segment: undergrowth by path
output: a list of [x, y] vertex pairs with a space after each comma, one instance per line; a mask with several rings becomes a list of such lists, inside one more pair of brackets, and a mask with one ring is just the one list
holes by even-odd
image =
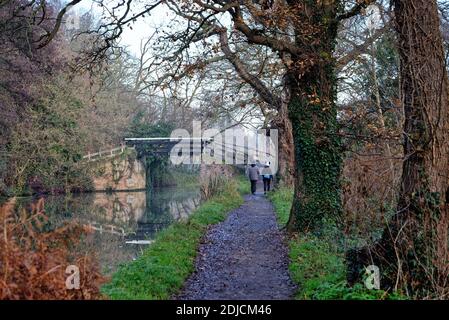
[[[323, 230], [320, 236], [309, 234], [291, 234], [288, 241], [290, 262], [289, 269], [293, 280], [298, 286], [298, 290], [295, 296], [296, 299], [311, 299], [324, 300], [328, 299], [357, 300], [390, 299], [404, 299], [404, 297], [395, 293], [390, 293], [380, 290], [367, 290], [363, 284], [358, 284], [353, 287], [349, 287], [346, 280], [346, 270], [344, 260], [344, 248], [340, 248], [330, 241], [332, 234], [325, 233], [332, 233], [332, 226], [329, 226], [329, 230]], [[285, 188], [281, 188], [270, 193], [269, 198], [272, 202], [276, 212], [279, 225], [282, 227], [287, 223], [289, 217], [293, 195], [293, 190]]]

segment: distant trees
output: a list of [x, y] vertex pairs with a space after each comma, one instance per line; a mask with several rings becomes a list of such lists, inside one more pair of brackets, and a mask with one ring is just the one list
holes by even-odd
[[[55, 5], [47, 2], [33, 3], [17, 0], [3, 1], [0, 6], [0, 85], [0, 111], [2, 115], [0, 119], [0, 162], [3, 169], [0, 173], [0, 193], [23, 192], [31, 182], [41, 185], [39, 189], [56, 189], [55, 183], [59, 182], [58, 189], [65, 189], [68, 172], [74, 173], [71, 163], [75, 162], [80, 152], [75, 152], [71, 155], [66, 154], [67, 150], [80, 145], [80, 137], [77, 133], [73, 120], [73, 110], [68, 110], [67, 106], [61, 104], [63, 99], [68, 98], [69, 106], [75, 99], [63, 88], [61, 73], [67, 60], [63, 57], [64, 41], [59, 35], [51, 45], [42, 46], [43, 31], [51, 29], [53, 25], [52, 17], [57, 14]], [[53, 180], [49, 181], [49, 175], [54, 175]], [[48, 79], [55, 79], [52, 84]]]
[[86, 134], [79, 125], [80, 116], [85, 110], [85, 106], [81, 102], [65, 85], [64, 79], [60, 80], [53, 78], [51, 83], [45, 83], [40, 86], [42, 96], [27, 107], [25, 119], [17, 123], [12, 130], [10, 139], [7, 148], [8, 154], [10, 183], [16, 193], [55, 192], [62, 192], [86, 190], [90, 188], [89, 174], [86, 168], [80, 163], [85, 152], [85, 140]]
[[[90, 174], [82, 163], [82, 156], [88, 152], [120, 144], [133, 115], [142, 105], [127, 84], [129, 77], [122, 72], [132, 69], [125, 65], [130, 62], [126, 56], [98, 72], [84, 73], [74, 72], [80, 53], [73, 50], [77, 42], [70, 42], [62, 20], [57, 33], [50, 35], [63, 10], [54, 1], [32, 1], [8, 0], [0, 3], [0, 111], [2, 115], [0, 119], [0, 189], [0, 195], [25, 194], [40, 192], [62, 192], [88, 189], [90, 184]], [[84, 37], [84, 46], [88, 47], [95, 37]], [[47, 43], [47, 37], [52, 37]]]

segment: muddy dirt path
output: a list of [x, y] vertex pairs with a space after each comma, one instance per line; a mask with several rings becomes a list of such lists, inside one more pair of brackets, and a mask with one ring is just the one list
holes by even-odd
[[287, 249], [283, 240], [283, 234], [278, 228], [273, 208], [270, 202], [261, 194], [245, 196], [245, 204], [230, 213], [226, 221], [210, 228], [203, 239], [196, 261], [196, 270], [187, 281], [181, 293], [176, 299], [188, 300], [193, 299], [205, 300], [218, 299], [237, 299], [241, 300], [252, 299], [258, 300], [263, 299], [271, 300], [280, 299], [290, 299], [295, 291], [295, 286], [289, 277]]

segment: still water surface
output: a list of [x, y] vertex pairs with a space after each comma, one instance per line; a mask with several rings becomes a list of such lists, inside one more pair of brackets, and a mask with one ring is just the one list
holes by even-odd
[[[200, 194], [198, 189], [176, 187], [155, 189], [151, 191], [83, 194], [71, 195], [59, 195], [45, 197], [45, 212], [49, 219], [51, 227], [57, 227], [62, 225], [66, 222], [76, 222], [90, 227], [93, 231], [83, 242], [85, 247], [96, 253], [104, 274], [114, 272], [119, 264], [137, 258], [147, 246], [151, 244], [157, 233], [176, 221], [185, 220], [200, 203]], [[18, 201], [18, 209], [28, 207], [36, 198], [23, 198]]]

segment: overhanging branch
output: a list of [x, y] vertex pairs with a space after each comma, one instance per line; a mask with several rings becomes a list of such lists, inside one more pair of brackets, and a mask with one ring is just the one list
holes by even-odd
[[359, 14], [370, 5], [374, 3], [376, 1], [374, 0], [359, 0], [359, 2], [355, 5], [349, 11], [342, 14], [337, 17], [337, 21], [338, 19], [339, 21], [351, 18]]
[[48, 33], [43, 36], [39, 40], [40, 44], [38, 45], [38, 49], [40, 49], [48, 45], [53, 39], [55, 37], [61, 26], [63, 17], [67, 12], [69, 8], [81, 2], [83, 0], [73, 0], [67, 4], [57, 15], [55, 24], [51, 32]]
[[219, 36], [221, 48], [226, 57], [233, 66], [241, 78], [247, 82], [261, 97], [264, 101], [278, 109], [282, 106], [282, 99], [272, 93], [270, 89], [258, 78], [250, 73], [235, 53], [230, 49], [228, 41], [227, 33], [226, 29], [222, 29]]

